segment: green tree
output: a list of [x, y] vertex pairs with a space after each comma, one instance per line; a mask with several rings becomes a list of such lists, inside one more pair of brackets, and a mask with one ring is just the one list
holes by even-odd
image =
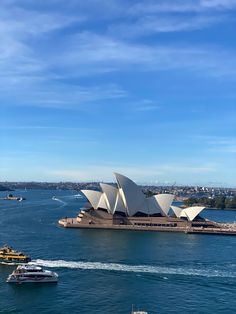
[[215, 202], [215, 207], [217, 208], [224, 209], [226, 207], [226, 203], [225, 200], [226, 202], [226, 197], [224, 196], [218, 196], [220, 197], [216, 197]]

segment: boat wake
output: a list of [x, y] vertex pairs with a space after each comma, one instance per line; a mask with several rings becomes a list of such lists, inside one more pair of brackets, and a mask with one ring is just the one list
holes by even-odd
[[53, 200], [57, 201], [63, 204], [64, 205], [68, 204], [67, 203], [58, 198], [57, 199], [54, 195], [52, 198], [52, 200]]
[[236, 273], [235, 269], [231, 271], [229, 270], [206, 268], [197, 268], [177, 267], [166, 267], [146, 265], [131, 265], [116, 263], [89, 262], [76, 261], [54, 260], [46, 260], [38, 259], [30, 263], [30, 264], [47, 267], [60, 268], [65, 268], [87, 270], [93, 270], [112, 271], [125, 272], [150, 274], [169, 275], [195, 276], [208, 277], [215, 277], [236, 278]]
[[[64, 199], [64, 198], [67, 199], [77, 199], [82, 198], [84, 197], [80, 194], [75, 194], [71, 195], [61, 195], [60, 197]], [[55, 196], [54, 195], [52, 199], [55, 199], [57, 197]]]

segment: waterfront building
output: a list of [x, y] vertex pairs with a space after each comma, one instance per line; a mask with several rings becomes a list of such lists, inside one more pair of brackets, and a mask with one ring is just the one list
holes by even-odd
[[199, 206], [191, 207], [183, 209], [175, 206], [171, 206], [175, 196], [172, 194], [159, 194], [148, 197], [146, 196], [138, 185], [126, 176], [116, 173], [115, 176], [117, 183], [116, 187], [110, 184], [100, 183], [101, 191], [85, 190], [80, 191], [85, 195], [89, 202], [89, 207], [95, 210], [104, 210], [113, 215], [116, 214], [123, 214], [128, 217], [142, 216], [165, 217], [174, 216], [177, 218], [185, 218], [190, 221], [193, 221], [204, 208]]
[[66, 228], [110, 229], [122, 230], [145, 231], [183, 232], [188, 233], [228, 234], [236, 235], [236, 230], [234, 225], [225, 226], [227, 225], [205, 219], [199, 216], [204, 207], [200, 206], [196, 206], [184, 208], [178, 207], [172, 204], [175, 196], [172, 194], [158, 194], [150, 196], [146, 195], [139, 186], [126, 176], [115, 173], [116, 185], [110, 184], [100, 183], [100, 191], [94, 190], [80, 190], [88, 200], [87, 205], [81, 210], [76, 218], [63, 218], [59, 220], [59, 224]]

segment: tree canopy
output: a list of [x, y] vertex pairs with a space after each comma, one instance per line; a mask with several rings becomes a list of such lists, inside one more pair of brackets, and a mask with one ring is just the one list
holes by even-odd
[[185, 206], [201, 205], [205, 206], [209, 208], [226, 209], [236, 209], [236, 196], [231, 198], [224, 196], [218, 196], [214, 198], [211, 198], [205, 197], [199, 198], [191, 197], [184, 201]]

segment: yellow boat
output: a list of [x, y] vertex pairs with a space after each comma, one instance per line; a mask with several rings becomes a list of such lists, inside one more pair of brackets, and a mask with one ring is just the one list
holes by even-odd
[[1, 248], [0, 249], [0, 262], [1, 264], [5, 264], [14, 265], [27, 263], [31, 261], [31, 259], [29, 256], [25, 255], [21, 252], [15, 250], [9, 246], [6, 245]]

